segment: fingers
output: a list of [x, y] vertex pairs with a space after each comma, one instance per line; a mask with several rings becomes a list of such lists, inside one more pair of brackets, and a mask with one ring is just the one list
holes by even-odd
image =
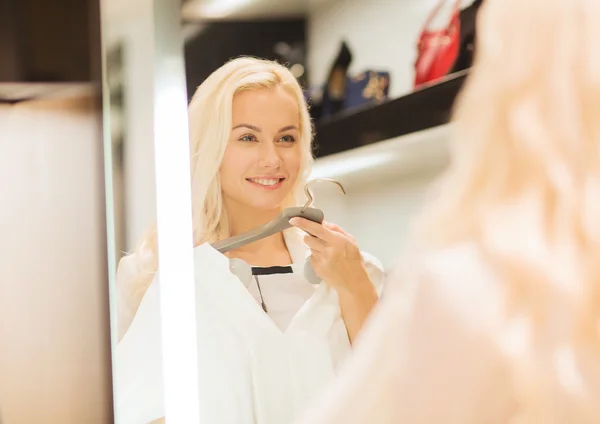
[[354, 241], [355, 241], [355, 237], [348, 233], [342, 228], [336, 224], [324, 221], [322, 225], [331, 230], [341, 234], [349, 238]]
[[295, 217], [290, 220], [290, 224], [326, 242], [331, 242], [335, 240], [335, 237], [331, 230], [318, 223], [313, 222], [303, 218]]
[[327, 247], [327, 243], [320, 239], [316, 237], [314, 237], [309, 234], [308, 234], [304, 236], [304, 241], [311, 251], [321, 253], [325, 251]]
[[327, 266], [327, 262], [325, 256], [323, 255], [319, 252], [312, 252], [310, 258], [310, 260], [314, 270], [319, 277], [323, 278], [323, 275], [325, 275], [323, 271]]

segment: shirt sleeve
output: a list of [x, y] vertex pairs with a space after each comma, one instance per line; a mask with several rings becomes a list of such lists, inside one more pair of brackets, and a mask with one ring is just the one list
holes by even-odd
[[160, 291], [159, 286], [155, 280], [150, 286], [146, 292], [132, 321], [129, 329], [117, 346], [114, 352], [113, 367], [115, 424], [145, 424], [164, 416], [164, 400], [162, 372], [162, 341], [160, 315]]

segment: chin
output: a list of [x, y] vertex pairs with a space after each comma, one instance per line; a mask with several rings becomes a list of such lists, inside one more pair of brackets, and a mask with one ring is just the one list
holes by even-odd
[[282, 209], [283, 207], [283, 201], [279, 202], [254, 202], [249, 204], [250, 207], [254, 209], [259, 211], [270, 212], [277, 210], [278, 211]]

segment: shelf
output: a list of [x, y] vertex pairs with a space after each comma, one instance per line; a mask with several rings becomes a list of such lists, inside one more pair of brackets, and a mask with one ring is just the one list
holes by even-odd
[[419, 175], [430, 175], [437, 174], [449, 164], [449, 141], [451, 137], [450, 123], [440, 126], [382, 141], [331, 155], [317, 159], [309, 179], [324, 178], [331, 178], [342, 183], [346, 188], [409, 178]]
[[0, 103], [10, 103], [53, 96], [69, 95], [73, 85], [97, 84], [101, 81], [100, 28], [99, 3], [93, 0], [59, 0], [50, 2], [46, 0], [0, 0], [0, 70]]
[[93, 83], [4, 83], [0, 82], [0, 103], [5, 103], [12, 104], [25, 101], [47, 99], [66, 99], [76, 97], [94, 95], [99, 88]]
[[378, 105], [342, 113], [316, 124], [316, 157], [319, 158], [387, 140], [422, 131], [448, 123], [453, 103], [465, 80], [468, 70], [450, 75], [436, 84], [429, 85], [403, 96]]

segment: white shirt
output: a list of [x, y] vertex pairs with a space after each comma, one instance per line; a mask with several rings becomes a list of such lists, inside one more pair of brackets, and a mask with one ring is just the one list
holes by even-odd
[[[194, 249], [196, 276], [196, 302], [198, 341], [198, 360], [200, 392], [200, 414], [202, 422], [224, 424], [289, 424], [295, 419], [334, 377], [339, 366], [351, 350], [336, 292], [323, 283], [313, 287], [311, 296], [295, 313], [284, 329], [280, 328], [262, 309], [242, 282], [229, 271], [229, 259], [206, 243]], [[141, 424], [164, 417], [159, 310], [160, 284], [156, 281], [149, 287], [129, 328], [116, 349], [115, 362], [115, 401], [116, 423]], [[294, 263], [303, 263], [309, 252], [294, 228], [284, 232], [288, 249]], [[384, 272], [377, 260], [364, 253], [366, 268], [377, 289], [381, 293]]]
[[296, 263], [289, 266], [276, 268], [282, 268], [287, 272], [283, 273], [274, 267], [261, 268], [261, 270], [271, 272], [267, 274], [254, 275], [249, 283], [247, 288], [260, 306], [264, 305], [268, 316], [277, 326], [280, 330], [284, 331], [301, 308], [313, 295], [318, 286], [309, 282], [304, 276], [304, 263]]

